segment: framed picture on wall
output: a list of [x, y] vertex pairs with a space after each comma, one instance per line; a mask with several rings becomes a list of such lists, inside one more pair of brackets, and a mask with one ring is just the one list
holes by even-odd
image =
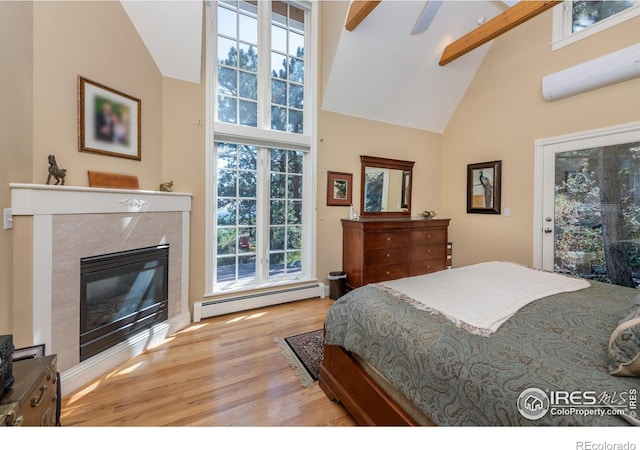
[[141, 101], [128, 95], [82, 77], [78, 75], [78, 137], [79, 151], [106, 155], [137, 160], [141, 160]]
[[467, 213], [501, 214], [501, 161], [492, 161], [483, 163], [469, 164], [467, 171]]
[[327, 196], [327, 206], [350, 206], [352, 203], [352, 184], [353, 176], [351, 173], [333, 172], [328, 171]]

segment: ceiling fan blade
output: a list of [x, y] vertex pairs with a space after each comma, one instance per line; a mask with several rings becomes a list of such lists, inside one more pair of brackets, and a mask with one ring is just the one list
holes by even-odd
[[442, 3], [442, 0], [429, 0], [426, 4], [423, 11], [413, 29], [411, 34], [419, 34], [427, 30], [434, 18]]

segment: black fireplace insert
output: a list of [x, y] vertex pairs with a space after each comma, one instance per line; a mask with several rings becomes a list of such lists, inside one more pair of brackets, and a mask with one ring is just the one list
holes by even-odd
[[155, 246], [89, 257], [81, 258], [80, 323], [80, 362], [126, 340], [130, 336], [168, 319], [168, 266], [169, 244]]

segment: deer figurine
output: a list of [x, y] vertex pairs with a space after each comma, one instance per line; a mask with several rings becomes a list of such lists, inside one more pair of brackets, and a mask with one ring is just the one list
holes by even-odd
[[66, 174], [66, 169], [60, 169], [57, 165], [57, 163], [54, 155], [49, 155], [48, 158], [49, 164], [48, 175], [47, 179], [46, 184], [49, 184], [52, 176], [56, 179], [55, 185], [59, 184], [64, 185], [64, 182]]

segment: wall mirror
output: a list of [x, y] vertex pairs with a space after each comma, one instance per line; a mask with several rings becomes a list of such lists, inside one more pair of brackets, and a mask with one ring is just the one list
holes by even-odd
[[411, 216], [411, 194], [413, 161], [407, 161], [361, 155], [361, 190], [360, 215], [364, 217], [371, 216]]

